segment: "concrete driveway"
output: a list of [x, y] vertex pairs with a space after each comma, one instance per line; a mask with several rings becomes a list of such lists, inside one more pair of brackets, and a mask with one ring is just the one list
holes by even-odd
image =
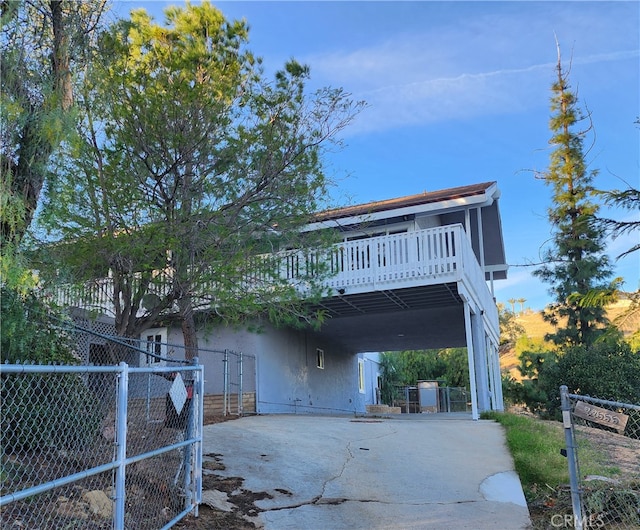
[[268, 492], [272, 497], [255, 502], [262, 511], [257, 522], [266, 529], [327, 530], [352, 529], [443, 529], [504, 530], [528, 528], [530, 521], [520, 482], [505, 444], [504, 432], [499, 424], [491, 421], [472, 421], [469, 416], [422, 414], [387, 419], [290, 415], [254, 416], [204, 427], [203, 453], [219, 455], [225, 469], [215, 473], [224, 476], [245, 478], [243, 488], [255, 492]]

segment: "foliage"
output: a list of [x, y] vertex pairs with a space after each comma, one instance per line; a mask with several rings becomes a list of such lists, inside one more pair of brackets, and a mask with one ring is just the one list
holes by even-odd
[[33, 290], [20, 291], [3, 285], [0, 289], [0, 305], [2, 317], [0, 321], [0, 354], [2, 362], [16, 363], [25, 362], [40, 364], [61, 363], [66, 364], [78, 362], [73, 353], [73, 346], [68, 333], [52, 325], [52, 318], [60, 322], [66, 321], [63, 313], [44, 300]]
[[94, 411], [100, 409], [96, 399], [78, 375], [64, 374], [45, 375], [35, 374], [18, 375], [4, 374], [0, 377], [0, 393], [3, 405], [3, 411], [0, 421], [0, 439], [4, 452], [56, 449], [82, 449], [98, 435], [101, 419]]
[[469, 379], [468, 361], [466, 348], [453, 348], [441, 350], [411, 350], [399, 352], [382, 352], [380, 364], [381, 376], [381, 398], [383, 403], [391, 404], [397, 396], [398, 387], [402, 386], [415, 385], [422, 380], [439, 381], [441, 385], [455, 387], [468, 387]]
[[632, 349], [629, 343], [620, 336], [609, 335], [601, 340], [589, 345], [572, 346], [558, 351], [524, 351], [520, 356], [520, 364], [519, 369], [525, 378], [520, 383], [509, 377], [503, 378], [503, 392], [508, 402], [525, 404], [531, 411], [555, 418], [559, 410], [559, 389], [561, 385], [567, 385], [570, 393], [586, 395], [620, 402], [635, 403], [640, 395], [640, 351]]
[[[204, 310], [227, 322], [238, 322], [266, 311], [277, 322], [297, 323], [311, 320], [292, 282], [280, 276], [280, 263], [259, 256], [280, 248], [305, 249], [318, 243], [298, 230], [318, 208], [325, 195], [327, 183], [321, 156], [359, 109], [342, 90], [323, 89], [309, 96], [306, 87], [310, 69], [292, 60], [271, 81], [261, 72], [260, 61], [247, 49], [248, 29], [244, 22], [231, 22], [206, 1], [201, 4], [166, 9], [166, 26], [157, 25], [144, 10], [133, 10], [130, 20], [117, 21], [102, 38], [100, 56], [93, 61], [81, 103], [83, 120], [80, 136], [59, 161], [60, 182], [51, 189], [45, 219], [51, 234], [57, 234], [81, 263], [68, 262], [77, 281], [81, 272], [107, 266], [113, 278], [113, 301], [117, 332], [132, 337], [149, 327], [168, 309], [178, 308], [187, 348], [196, 348], [194, 313]], [[303, 255], [290, 253], [290, 269], [307, 270], [298, 277], [311, 294], [316, 294], [314, 280], [322, 273], [322, 261], [310, 253]]]
[[552, 414], [559, 410], [559, 387], [566, 384], [570, 393], [590, 396], [608, 400], [630, 403], [637, 403], [640, 395], [640, 351], [633, 351], [627, 342], [619, 338], [610, 338], [588, 346], [582, 345], [571, 347], [557, 358], [557, 362], [548, 364], [539, 374], [540, 385], [547, 395], [546, 409]]
[[555, 346], [541, 338], [532, 338], [526, 335], [522, 335], [515, 341], [515, 353], [519, 356], [528, 352], [531, 353], [542, 353], [556, 350]]
[[588, 131], [574, 131], [575, 127], [583, 118], [577, 106], [577, 98], [569, 88], [567, 74], [563, 71], [559, 55], [557, 67], [557, 80], [552, 87], [551, 109], [554, 113], [550, 122], [550, 129], [554, 133], [549, 143], [555, 147], [551, 154], [549, 168], [543, 176], [545, 183], [553, 188], [553, 204], [548, 210], [548, 218], [554, 231], [550, 248], [544, 253], [542, 266], [533, 273], [543, 281], [552, 285], [551, 292], [555, 300], [544, 312], [544, 318], [557, 327], [561, 322], [563, 326], [548, 338], [559, 345], [591, 344], [596, 340], [602, 327], [607, 324], [604, 308], [580, 305], [572, 294], [585, 295], [590, 289], [605, 289], [610, 286], [606, 281], [611, 275], [610, 263], [603, 251], [605, 247], [604, 231], [597, 221], [598, 206], [593, 200], [594, 193], [592, 183], [597, 171], [588, 171], [583, 150], [583, 140]]
[[[606, 204], [623, 208], [633, 212], [640, 210], [640, 189], [629, 186], [627, 189], [621, 190], [599, 191], [598, 193], [603, 196]], [[599, 219], [603, 226], [614, 238], [626, 234], [638, 231], [640, 230], [640, 221], [636, 220], [621, 220], [609, 218], [601, 218]], [[620, 258], [632, 253], [640, 250], [640, 243], [637, 243], [618, 256]]]
[[81, 69], [88, 41], [99, 21], [106, 4], [106, 0], [89, 0], [82, 2], [67, 0], [15, 0], [1, 3], [0, 14], [2, 33], [0, 44], [0, 158], [1, 198], [0, 223], [0, 239], [4, 242], [19, 243], [33, 218], [45, 180], [51, 176], [48, 166], [51, 155], [73, 128], [73, 70]]
[[[515, 343], [519, 336], [523, 335], [525, 331], [522, 325], [517, 322], [515, 311], [507, 309], [503, 303], [497, 303], [498, 310], [500, 331], [500, 346]], [[517, 300], [513, 299], [514, 303]]]

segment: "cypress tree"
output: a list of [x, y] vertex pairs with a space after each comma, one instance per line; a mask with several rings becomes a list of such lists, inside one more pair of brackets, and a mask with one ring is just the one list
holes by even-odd
[[543, 312], [544, 319], [556, 326], [556, 332], [548, 335], [547, 339], [560, 346], [585, 345], [592, 344], [608, 321], [603, 307], [588, 307], [578, 302], [589, 290], [610, 288], [611, 284], [608, 280], [612, 274], [609, 258], [605, 254], [605, 232], [597, 220], [598, 204], [593, 201], [594, 193], [592, 183], [598, 171], [588, 169], [582, 142], [591, 129], [575, 130], [585, 118], [578, 106], [578, 97], [570, 89], [567, 73], [563, 71], [560, 56], [558, 52], [557, 78], [552, 87], [550, 128], [552, 136], [549, 142], [553, 147], [548, 169], [542, 176], [546, 184], [553, 189], [552, 204], [548, 211], [548, 218], [552, 228], [552, 242], [544, 253], [542, 266], [533, 273], [543, 281], [551, 285], [550, 292], [555, 300]]

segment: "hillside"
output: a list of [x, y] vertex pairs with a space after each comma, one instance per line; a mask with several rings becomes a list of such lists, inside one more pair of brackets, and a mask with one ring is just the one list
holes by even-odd
[[[525, 330], [526, 336], [532, 339], [543, 339], [545, 334], [553, 332], [554, 328], [548, 323], [544, 321], [540, 311], [533, 311], [528, 309], [523, 312], [516, 312], [516, 320]], [[514, 348], [500, 351], [500, 361], [502, 371], [508, 371], [514, 378], [519, 380], [521, 377], [517, 368], [519, 361]], [[631, 303], [629, 300], [621, 300], [607, 307], [607, 313], [610, 320], [614, 321], [624, 313]], [[640, 329], [640, 317], [636, 313], [635, 317], [626, 321], [620, 326], [624, 333], [629, 335]]]

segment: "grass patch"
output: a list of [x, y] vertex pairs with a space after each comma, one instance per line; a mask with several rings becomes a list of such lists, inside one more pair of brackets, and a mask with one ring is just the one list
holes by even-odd
[[[519, 476], [527, 500], [536, 498], [542, 488], [547, 487], [555, 490], [559, 486], [569, 484], [568, 464], [567, 459], [559, 452], [566, 447], [563, 425], [559, 422], [545, 421], [532, 417], [507, 413], [489, 412], [482, 415], [482, 419], [492, 419], [500, 423], [505, 429], [507, 445], [514, 460], [515, 469]], [[610, 477], [619, 473], [619, 469], [606, 465], [606, 456], [584, 439], [580, 441], [579, 456], [582, 475], [602, 475]]]
[[553, 489], [569, 481], [567, 462], [566, 458], [561, 455], [560, 450], [565, 447], [564, 433], [561, 424], [540, 421], [530, 417], [506, 413], [491, 412], [482, 415], [483, 419], [492, 419], [499, 422], [505, 429], [507, 445], [514, 460], [515, 469], [519, 476], [526, 497], [528, 501], [532, 500], [537, 497], [541, 487], [547, 486]]
[[[533, 528], [537, 530], [548, 530], [550, 518], [572, 514], [567, 458], [561, 455], [560, 450], [566, 447], [564, 429], [560, 422], [540, 420], [534, 417], [508, 413], [488, 412], [482, 414], [481, 418], [495, 420], [504, 427], [507, 446], [513, 458], [515, 469], [519, 476], [531, 516]], [[630, 528], [640, 528], [640, 514], [637, 510], [640, 500], [637, 483], [626, 485], [621, 484], [613, 487], [611, 483], [583, 484], [583, 506], [588, 516], [596, 518], [607, 517], [617, 521], [632, 521]], [[580, 475], [597, 475], [614, 478], [621, 470], [608, 461], [606, 451], [599, 444], [591, 443], [583, 432], [579, 439]]]

